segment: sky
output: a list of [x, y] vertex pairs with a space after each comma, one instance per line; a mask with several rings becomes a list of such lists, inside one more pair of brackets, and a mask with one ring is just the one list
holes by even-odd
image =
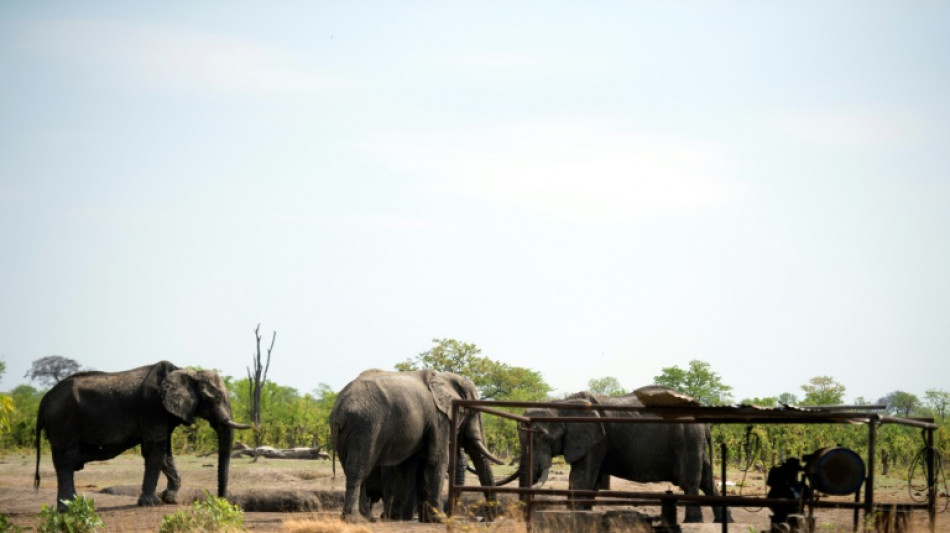
[[121, 371], [165, 359], [245, 377], [255, 349], [254, 328], [260, 323], [264, 346], [277, 331], [269, 378], [304, 393], [324, 383], [337, 391], [366, 368], [389, 368], [430, 348], [437, 337], [475, 343], [488, 358], [539, 371], [558, 394], [584, 390], [590, 379], [613, 375], [629, 390], [648, 384], [666, 368], [705, 360], [738, 399], [796, 393], [814, 376], [830, 376], [846, 387], [845, 401], [875, 400], [892, 391], [950, 390], [950, 34], [950, 4], [942, 1], [777, 2], [334, 2], [1, 2], [0, 19], [0, 357], [7, 364], [0, 391], [22, 384], [33, 360], [59, 354], [96, 370]]

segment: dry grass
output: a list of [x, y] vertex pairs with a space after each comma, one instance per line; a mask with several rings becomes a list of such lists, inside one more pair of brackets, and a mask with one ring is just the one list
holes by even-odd
[[282, 522], [282, 530], [289, 533], [373, 533], [368, 527], [360, 524], [351, 524], [344, 522], [338, 518], [321, 517], [313, 519], [295, 519]]

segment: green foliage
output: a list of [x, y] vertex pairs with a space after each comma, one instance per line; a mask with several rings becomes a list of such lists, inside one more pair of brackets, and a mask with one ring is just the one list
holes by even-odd
[[39, 523], [37, 531], [41, 533], [84, 533], [98, 530], [105, 527], [104, 522], [96, 511], [93, 499], [88, 499], [82, 496], [77, 496], [74, 500], [65, 502], [68, 510], [64, 513], [58, 513], [54, 507], [50, 507], [44, 504], [38, 517]]
[[0, 446], [4, 449], [32, 448], [34, 446], [36, 415], [43, 392], [29, 385], [19, 385], [9, 393], [14, 409], [8, 413], [8, 431], [0, 431]]
[[779, 404], [790, 405], [796, 405], [800, 402], [797, 396], [792, 393], [786, 392], [782, 393], [776, 398]]
[[940, 421], [945, 420], [950, 403], [950, 392], [940, 389], [930, 389], [925, 392], [924, 401], [930, 411], [932, 417]]
[[540, 373], [523, 367], [516, 367], [484, 357], [478, 356], [482, 351], [473, 344], [461, 342], [454, 339], [433, 339], [435, 346], [413, 358], [397, 364], [395, 368], [400, 371], [409, 371], [421, 369], [431, 369], [456, 373], [470, 379], [478, 388], [481, 399], [536, 401], [543, 400], [552, 389], [544, 380]]
[[661, 375], [654, 377], [654, 384], [667, 386], [694, 398], [704, 405], [724, 405], [730, 403], [732, 387], [724, 384], [718, 374], [711, 370], [709, 363], [698, 360], [692, 360], [689, 364], [689, 369], [685, 370], [675, 366], [663, 368]]
[[32, 529], [28, 527], [24, 528], [12, 523], [6, 515], [0, 513], [0, 533], [20, 533], [26, 530]]
[[[316, 443], [324, 449], [329, 449], [329, 416], [336, 394], [327, 384], [320, 384], [314, 392], [302, 395], [296, 389], [267, 381], [262, 389], [261, 401], [262, 409], [262, 420], [258, 430], [263, 443], [280, 448], [309, 447]], [[214, 449], [218, 446], [215, 432], [206, 421], [199, 419], [191, 426], [183, 426], [173, 434], [173, 448], [177, 453]], [[237, 420], [242, 421], [249, 415], [250, 397], [247, 377], [232, 383], [226, 378], [232, 410]], [[237, 433], [237, 440], [253, 440], [250, 433]]]
[[610, 396], [622, 396], [628, 393], [621, 385], [618, 379], [612, 376], [607, 376], [602, 378], [593, 378], [588, 381], [588, 391], [595, 393]]
[[744, 399], [739, 402], [742, 405], [751, 405], [763, 407], [778, 407], [778, 400], [773, 397], [766, 397], [764, 398], [750, 398]]
[[913, 394], [898, 390], [890, 393], [879, 400], [877, 404], [886, 405], [888, 413], [895, 416], [907, 417], [920, 406], [920, 402], [917, 396]]
[[194, 501], [189, 509], [164, 516], [159, 531], [161, 533], [174, 533], [201, 532], [205, 533], [243, 531], [245, 530], [243, 513], [237, 505], [229, 503], [226, 499], [212, 496], [205, 490], [205, 499]]
[[844, 394], [846, 390], [845, 386], [837, 382], [832, 378], [828, 376], [817, 376], [808, 381], [810, 383], [800, 386], [805, 393], [805, 397], [802, 404], [815, 406], [824, 405], [839, 405], [843, 403]]

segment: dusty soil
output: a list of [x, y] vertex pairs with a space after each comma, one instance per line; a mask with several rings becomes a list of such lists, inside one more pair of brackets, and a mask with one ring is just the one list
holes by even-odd
[[[251, 531], [286, 531], [285, 520], [339, 517], [345, 478], [338, 464], [336, 478], [332, 475], [330, 461], [321, 460], [249, 459], [232, 459], [230, 490], [233, 499], [245, 506], [245, 524]], [[185, 508], [191, 499], [208, 490], [213, 493], [216, 489], [214, 457], [178, 456], [176, 460], [182, 477], [181, 504], [149, 508], [136, 506], [136, 501], [143, 471], [142, 459], [138, 455], [126, 454], [110, 461], [92, 463], [76, 475], [77, 490], [82, 494], [93, 498], [109, 532], [144, 532], [157, 531], [163, 516]], [[32, 490], [35, 456], [27, 454], [0, 455], [0, 512], [8, 516], [15, 525], [35, 527], [37, 514], [43, 504], [55, 504], [56, 477], [49, 454], [41, 459], [41, 488], [37, 493]], [[728, 527], [733, 532], [761, 531], [768, 528], [770, 510], [734, 508], [732, 512], [735, 522]], [[818, 528], [822, 532], [850, 531], [852, 519], [851, 511], [820, 510], [816, 513]], [[908, 501], [906, 480], [883, 478], [879, 475], [875, 485], [877, 501]], [[444, 532], [447, 526], [403, 522], [366, 524], [370, 532]], [[654, 491], [677, 490], [667, 484], [641, 484], [613, 478], [611, 486], [613, 490], [638, 491]], [[745, 479], [744, 495], [765, 495], [764, 474], [750, 472]], [[308, 511], [282, 512], [264, 512], [253, 510], [265, 503], [287, 500], [287, 508], [299, 508], [302, 500]], [[568, 468], [554, 468], [546, 487], [566, 488]], [[684, 531], [719, 532], [720, 525], [707, 523], [700, 525], [685, 525]], [[950, 521], [946, 512], [937, 517], [937, 531], [950, 531]], [[914, 519], [914, 531], [926, 531], [926, 516], [921, 512]], [[730, 473], [730, 481], [742, 483], [742, 472]], [[658, 515], [658, 508], [640, 507], [639, 511]], [[496, 525], [485, 529], [502, 532], [513, 528]], [[512, 472], [510, 467], [502, 467], [495, 473], [499, 476]], [[705, 521], [712, 522], [711, 510], [704, 509]], [[943, 494], [937, 507], [945, 506], [947, 499]], [[732, 487], [729, 494], [738, 494], [739, 489]]]

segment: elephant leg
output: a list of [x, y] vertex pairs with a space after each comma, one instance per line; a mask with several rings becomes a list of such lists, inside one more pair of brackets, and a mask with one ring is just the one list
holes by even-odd
[[347, 522], [356, 523], [365, 521], [370, 518], [369, 513], [369, 494], [367, 493], [366, 482], [371, 473], [371, 468], [376, 460], [365, 455], [358, 448], [339, 453], [345, 476], [345, 493], [342, 514], [342, 519]]
[[72, 501], [76, 496], [74, 481], [74, 471], [81, 469], [76, 467], [78, 458], [76, 452], [70, 448], [66, 450], [53, 452], [53, 461], [57, 477], [57, 511], [62, 513], [67, 511], [67, 507], [65, 502]]
[[161, 505], [161, 501], [156, 494], [156, 489], [159, 475], [162, 469], [164, 460], [164, 450], [163, 446], [148, 442], [143, 442], [141, 445], [142, 453], [145, 464], [145, 471], [143, 479], [141, 494], [138, 500], [138, 505], [143, 506], [154, 506]]
[[[684, 522], [689, 523], [702, 522], [703, 520], [702, 508], [696, 504], [690, 504], [685, 506], [685, 515]], [[698, 487], [694, 486], [683, 486], [683, 490], [686, 495], [695, 496], [699, 495]]]
[[447, 470], [447, 459], [443, 456], [438, 456], [422, 465], [424, 468], [424, 493], [422, 497], [424, 498], [422, 513], [420, 517], [420, 522], [440, 522], [442, 519], [439, 514], [442, 510], [442, 503], [441, 496], [443, 479]]
[[181, 480], [172, 455], [169, 449], [164, 456], [161, 468], [162, 473], [166, 476], [167, 486], [161, 495], [161, 499], [164, 503], [173, 504], [178, 504], [177, 497], [181, 484]]
[[[569, 476], [569, 488], [573, 490], [597, 490], [602, 477], [600, 469], [602, 463], [603, 453], [602, 454], [596, 445], [589, 454], [584, 456], [579, 460], [571, 464], [571, 468]], [[575, 509], [584, 510], [591, 510], [591, 504], [573, 506]]]

